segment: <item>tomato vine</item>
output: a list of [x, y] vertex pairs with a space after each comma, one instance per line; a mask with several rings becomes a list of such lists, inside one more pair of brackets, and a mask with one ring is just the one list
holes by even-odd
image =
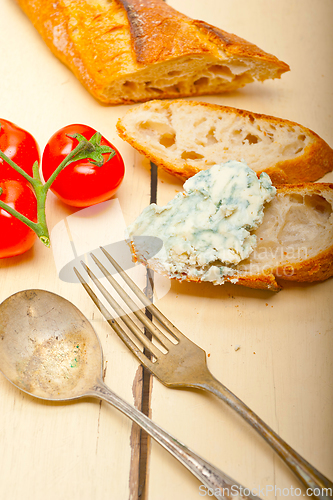
[[[100, 166], [104, 163], [103, 154], [109, 153], [108, 161], [115, 155], [115, 151], [111, 147], [100, 144], [102, 136], [97, 131], [89, 141], [80, 134], [73, 134], [69, 136], [78, 140], [78, 144], [65, 158], [54, 171], [47, 181], [43, 183], [40, 175], [38, 161], [34, 162], [32, 167], [33, 175], [31, 176], [5, 154], [4, 152], [0, 151], [0, 157], [17, 172], [23, 176], [30, 184], [35, 194], [37, 202], [37, 222], [33, 221], [0, 199], [0, 208], [4, 210], [21, 221], [34, 231], [42, 242], [49, 247], [50, 241], [46, 218], [45, 208], [47, 192], [58, 175], [66, 166], [75, 161], [81, 159], [88, 159], [93, 165]], [[0, 198], [3, 190], [0, 186]]]

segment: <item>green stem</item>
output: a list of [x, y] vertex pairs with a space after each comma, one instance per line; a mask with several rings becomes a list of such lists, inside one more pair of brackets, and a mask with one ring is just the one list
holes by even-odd
[[40, 182], [35, 188], [35, 192], [37, 200], [37, 211], [38, 231], [40, 231], [36, 233], [42, 242], [48, 247], [50, 246], [50, 241], [46, 218], [45, 206], [46, 202], [47, 190], [44, 189], [44, 185]]
[[[47, 228], [45, 233], [45, 229], [39, 222], [35, 223], [25, 216], [2, 201], [0, 199], [0, 207], [18, 219], [23, 222], [29, 227], [37, 234], [39, 238], [42, 238], [46, 241], [43, 241], [46, 245], [47, 246], [49, 246], [49, 238]], [[2, 194], [2, 190], [0, 187], [0, 195]], [[47, 242], [45, 242], [48, 241], [48, 245]]]
[[[0, 157], [25, 178], [32, 186], [36, 196], [37, 202], [37, 222], [32, 221], [19, 212], [0, 200], [0, 207], [24, 223], [35, 232], [40, 239], [46, 246], [50, 247], [50, 240], [46, 220], [45, 208], [47, 192], [59, 173], [79, 154], [82, 160], [82, 153], [86, 152], [87, 156], [83, 156], [89, 158], [91, 154], [98, 150], [100, 147], [100, 137], [98, 143], [91, 142], [82, 137], [74, 150], [70, 152], [53, 173], [45, 184], [42, 183], [39, 171], [38, 161], [33, 164], [33, 178], [2, 152], [0, 150]], [[0, 186], [0, 197], [3, 191]]]
[[60, 172], [73, 158], [75, 156], [79, 153], [85, 150], [89, 151], [93, 151], [93, 146], [87, 141], [86, 143], [82, 142], [80, 142], [72, 152], [67, 155], [67, 157], [63, 160], [44, 185], [45, 192], [46, 191], [50, 188], [50, 187], [53, 182]]
[[41, 179], [39, 171], [39, 166], [37, 161], [35, 161], [33, 165], [33, 182], [37, 181], [41, 182]]
[[31, 183], [33, 182], [33, 178], [28, 174], [20, 167], [8, 157], [0, 150], [0, 158], [1, 158], [19, 173], [27, 180]]

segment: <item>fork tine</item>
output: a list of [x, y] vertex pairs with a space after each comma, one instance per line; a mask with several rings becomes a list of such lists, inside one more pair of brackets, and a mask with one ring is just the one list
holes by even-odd
[[169, 332], [178, 342], [182, 338], [186, 338], [164, 315], [156, 306], [149, 301], [149, 300], [138, 287], [123, 269], [106, 250], [102, 246], [100, 248], [108, 260], [121, 276], [127, 284], [142, 302], [145, 306], [158, 320]]
[[[90, 297], [111, 327], [113, 328], [116, 333], [129, 349], [140, 361], [144, 366], [152, 371], [153, 367], [153, 364], [147, 357], [136, 345], [126, 333], [112, 315], [105, 307], [100, 301], [97, 296], [75, 267], [74, 266], [74, 271], [78, 278], [81, 283]], [[155, 356], [155, 353], [151, 351], [150, 346], [146, 346], [150, 352], [157, 358], [157, 355]], [[145, 336], [145, 340], [148, 341], [148, 340]], [[153, 344], [153, 348], [155, 347]]]
[[123, 269], [103, 247], [100, 247], [100, 248], [106, 257], [112, 265], [122, 277], [129, 287], [134, 291], [137, 296], [146, 307], [150, 307], [152, 305], [150, 300], [147, 297], [137, 286], [127, 274]]
[[[157, 358], [161, 355], [161, 352], [141, 330], [125, 312], [122, 307], [118, 304], [112, 296], [105, 288], [85, 263], [81, 261], [81, 263], [89, 276], [111, 306], [121, 319], [140, 342]], [[144, 316], [147, 321], [150, 321]]]
[[131, 309], [136, 316], [144, 325], [159, 341], [166, 350], [172, 345], [172, 343], [157, 327], [138, 307], [137, 305], [115, 279], [111, 276], [109, 272], [103, 265], [95, 255], [91, 253], [91, 256], [98, 267], [118, 294], [123, 300]]
[[90, 253], [90, 255], [95, 263], [110, 283], [117, 292], [119, 296], [123, 299], [133, 312], [137, 310], [138, 308], [137, 304], [130, 298], [124, 290], [105, 267], [96, 256], [92, 253]]
[[[85, 280], [81, 275], [78, 270], [74, 266], [74, 271], [76, 275], [79, 279], [84, 288], [92, 300], [104, 317], [109, 324], [119, 336], [129, 349], [134, 354], [141, 360], [141, 354], [145, 358], [143, 354], [140, 350], [128, 336], [115, 320], [112, 315], [100, 301], [97, 296], [93, 291]], [[145, 359], [142, 359], [142, 363], [145, 364]]]
[[114, 319], [112, 315], [105, 307], [100, 301], [96, 295], [88, 284], [81, 275], [78, 270], [74, 267], [74, 271], [76, 275], [88, 294], [100, 311], [108, 322], [110, 321], [113, 324]]

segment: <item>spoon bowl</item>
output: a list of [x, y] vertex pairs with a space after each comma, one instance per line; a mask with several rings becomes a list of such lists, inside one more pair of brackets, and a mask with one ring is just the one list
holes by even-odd
[[7, 379], [20, 389], [33, 396], [49, 400], [67, 400], [82, 397], [88, 392], [101, 377], [102, 361], [102, 349], [98, 338], [93, 328], [81, 312], [71, 303], [62, 297], [53, 293], [42, 290], [26, 290], [14, 294], [3, 302], [0, 307], [0, 369]]

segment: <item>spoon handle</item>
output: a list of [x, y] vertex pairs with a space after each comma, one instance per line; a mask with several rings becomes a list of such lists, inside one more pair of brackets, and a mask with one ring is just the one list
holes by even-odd
[[[110, 390], [103, 382], [99, 381], [86, 395], [96, 397], [106, 401], [115, 407], [137, 424], [177, 459], [205, 485], [200, 487], [200, 491], [210, 496], [214, 495], [218, 499], [254, 499], [253, 496], [248, 494], [249, 490], [246, 489], [247, 496], [243, 495], [245, 488], [231, 478], [227, 475], [199, 456], [157, 425], [141, 412], [122, 399]], [[254, 498], [260, 500], [258, 496]]]

